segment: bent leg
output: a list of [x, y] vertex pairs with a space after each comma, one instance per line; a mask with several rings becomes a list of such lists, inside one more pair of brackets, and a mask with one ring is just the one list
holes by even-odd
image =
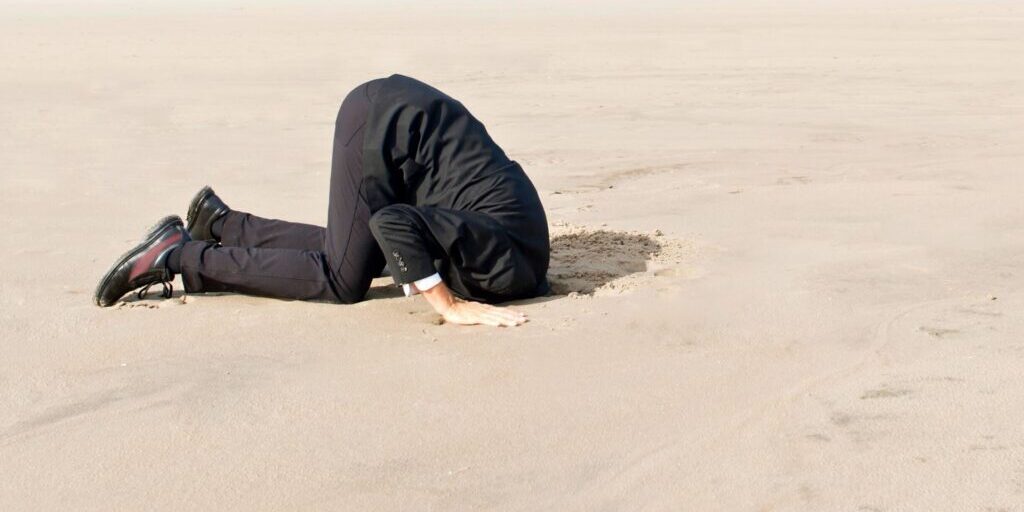
[[[244, 212], [232, 212], [225, 222], [220, 246], [205, 242], [189, 242], [182, 250], [180, 265], [186, 292], [225, 291], [282, 298], [350, 303], [362, 300], [372, 280], [384, 266], [384, 259], [368, 227], [369, 209], [358, 193], [362, 178], [362, 131], [368, 114], [371, 82], [353, 90], [346, 98], [339, 112], [335, 133], [328, 221], [326, 230], [313, 226], [261, 218]], [[230, 247], [229, 244], [252, 245], [248, 247]]]
[[363, 299], [374, 276], [379, 276], [385, 264], [383, 255], [369, 228], [370, 210], [360, 192], [363, 176], [362, 154], [365, 124], [369, 113], [371, 99], [378, 89], [381, 81], [377, 80], [361, 85], [348, 94], [339, 110], [334, 134], [328, 220], [325, 243], [325, 251], [329, 268], [331, 281], [341, 297], [354, 302]]

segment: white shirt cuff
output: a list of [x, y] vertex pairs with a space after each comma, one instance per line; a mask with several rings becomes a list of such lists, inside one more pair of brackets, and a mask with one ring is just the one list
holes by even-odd
[[430, 289], [442, 282], [442, 280], [439, 273], [435, 273], [431, 275], [408, 284], [403, 284], [403, 290], [406, 296], [411, 296]]

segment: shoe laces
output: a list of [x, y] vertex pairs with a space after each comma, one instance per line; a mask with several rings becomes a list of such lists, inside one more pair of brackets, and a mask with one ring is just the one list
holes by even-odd
[[138, 300], [143, 300], [148, 293], [149, 290], [152, 285], [159, 283], [162, 288], [161, 294], [162, 298], [167, 299], [171, 298], [173, 293], [173, 285], [172, 283], [174, 276], [169, 270], [165, 268], [162, 273], [160, 278], [156, 281], [147, 284], [138, 290], [137, 295]]

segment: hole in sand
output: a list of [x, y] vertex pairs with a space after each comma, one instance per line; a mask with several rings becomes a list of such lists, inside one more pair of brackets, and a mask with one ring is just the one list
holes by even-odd
[[685, 248], [681, 242], [664, 236], [658, 231], [648, 233], [589, 228], [556, 223], [552, 228], [550, 269], [548, 275], [554, 294], [590, 294], [617, 293], [643, 285], [656, 277], [676, 276], [681, 274], [679, 265]]

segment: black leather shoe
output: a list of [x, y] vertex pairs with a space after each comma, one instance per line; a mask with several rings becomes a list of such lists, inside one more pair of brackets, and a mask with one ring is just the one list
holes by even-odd
[[164, 218], [149, 230], [141, 243], [121, 256], [100, 281], [94, 293], [94, 301], [98, 306], [107, 307], [114, 305], [125, 294], [140, 288], [138, 295], [140, 299], [144, 297], [150, 286], [157, 283], [162, 285], [164, 298], [170, 298], [173, 288], [171, 284], [174, 276], [166, 267], [166, 259], [171, 250], [182, 246], [191, 239], [179, 216], [169, 216]]
[[190, 204], [187, 215], [187, 230], [192, 239], [204, 241], [212, 240], [218, 242], [211, 230], [213, 223], [231, 210], [216, 194], [210, 186], [204, 186], [194, 197]]

